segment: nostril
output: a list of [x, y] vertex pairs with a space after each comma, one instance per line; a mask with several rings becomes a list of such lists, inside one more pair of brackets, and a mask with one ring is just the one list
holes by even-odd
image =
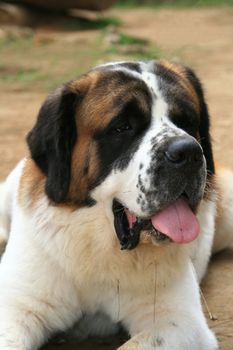
[[177, 150], [175, 151], [167, 151], [165, 152], [165, 156], [167, 159], [169, 161], [173, 163], [182, 163], [186, 158], [185, 153], [181, 150]]
[[202, 150], [200, 146], [196, 141], [191, 138], [186, 137], [184, 138], [176, 138], [170, 141], [165, 152], [165, 159], [171, 163], [172, 163], [178, 166], [181, 166], [187, 163], [192, 164], [201, 164], [203, 160], [203, 155]]

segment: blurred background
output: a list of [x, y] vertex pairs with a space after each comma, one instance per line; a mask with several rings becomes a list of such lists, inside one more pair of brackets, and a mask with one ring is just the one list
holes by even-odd
[[4, 157], [0, 165], [0, 179], [4, 178], [15, 163], [25, 153], [24, 138], [34, 121], [40, 105], [47, 94], [63, 82], [76, 78], [91, 67], [103, 62], [114, 60], [167, 58], [187, 64], [196, 70], [204, 86], [212, 117], [214, 147], [216, 158], [222, 160], [227, 164], [233, 166], [233, 149], [230, 135], [233, 131], [232, 125], [233, 45], [233, 0], [101, 0], [18, 0], [0, 1], [0, 150]]
[[[0, 152], [1, 156], [0, 169], [0, 179], [4, 178], [26, 151], [24, 139], [26, 134], [33, 125], [40, 106], [46, 95], [61, 83], [75, 78], [95, 65], [108, 61], [117, 60], [157, 59], [164, 58], [183, 63], [192, 67], [197, 73], [203, 84], [212, 120], [212, 131], [215, 159], [224, 164], [233, 168], [233, 109], [233, 0], [117, 0], [17, 0], [13, 1], [0, 1]], [[203, 287], [210, 305], [218, 317], [218, 321], [210, 321], [210, 325], [216, 332], [223, 350], [233, 350], [233, 282], [233, 255], [231, 251], [216, 257], [211, 266], [209, 275]], [[101, 341], [96, 340], [80, 345], [79, 349], [116, 349], [119, 338]], [[60, 345], [50, 345], [47, 349], [73, 349], [77, 347], [59, 340]]]

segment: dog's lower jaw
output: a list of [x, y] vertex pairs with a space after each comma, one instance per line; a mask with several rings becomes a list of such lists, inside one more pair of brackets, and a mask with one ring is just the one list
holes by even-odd
[[172, 244], [172, 242], [168, 237], [164, 235], [159, 232], [143, 231], [142, 230], [140, 237], [140, 243], [143, 244], [152, 244], [153, 246], [160, 247], [165, 247], [170, 244]]

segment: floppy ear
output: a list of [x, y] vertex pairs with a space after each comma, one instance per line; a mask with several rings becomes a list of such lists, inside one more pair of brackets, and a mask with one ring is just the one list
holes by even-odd
[[210, 128], [210, 119], [207, 104], [205, 103], [204, 92], [203, 94], [203, 89], [199, 80], [192, 70], [188, 68], [187, 67], [187, 71], [188, 77], [195, 89], [198, 97], [199, 97], [200, 109], [200, 124], [199, 129], [200, 141], [206, 160], [207, 166], [207, 170], [209, 175], [215, 173], [213, 154], [211, 142], [211, 138], [209, 130]]
[[27, 141], [32, 158], [46, 176], [45, 190], [49, 198], [58, 203], [64, 201], [69, 190], [71, 167], [71, 162], [72, 152], [77, 136], [75, 116], [76, 104], [77, 104], [78, 94], [70, 89], [69, 85], [66, 85], [58, 89], [46, 99], [39, 112], [36, 124], [27, 136]]

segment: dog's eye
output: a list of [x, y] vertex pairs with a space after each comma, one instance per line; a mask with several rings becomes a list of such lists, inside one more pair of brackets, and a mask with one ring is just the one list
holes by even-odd
[[118, 134], [126, 132], [132, 130], [132, 127], [129, 122], [125, 122], [116, 126], [110, 130], [110, 134]]

